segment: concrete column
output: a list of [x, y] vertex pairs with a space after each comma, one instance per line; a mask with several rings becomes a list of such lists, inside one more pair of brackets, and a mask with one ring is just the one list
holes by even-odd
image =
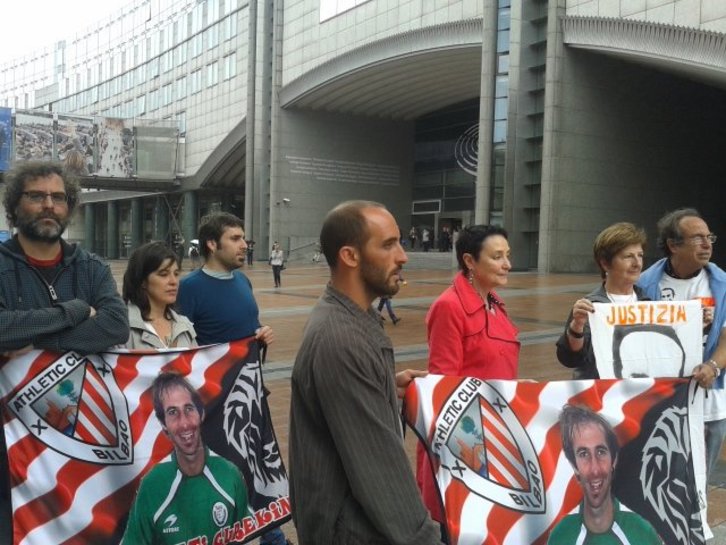
[[169, 244], [169, 211], [166, 200], [160, 196], [155, 199], [153, 215], [153, 227], [152, 236], [154, 240], [163, 241]]
[[182, 235], [185, 240], [185, 253], [188, 248], [190, 239], [197, 238], [198, 226], [198, 194], [194, 191], [188, 191], [183, 194], [184, 201], [182, 213], [181, 224]]
[[253, 230], [248, 236], [253, 236], [259, 250], [258, 257], [263, 259], [267, 257], [270, 246], [270, 233], [277, 221], [270, 197], [276, 191], [271, 186], [270, 161], [271, 123], [272, 125], [271, 113], [273, 94], [273, 63], [276, 59], [273, 55], [273, 24], [275, 5], [274, 0], [265, 0], [258, 3], [257, 12], [257, 68], [255, 96], [254, 169], [254, 179], [246, 178], [246, 183], [253, 183]]
[[95, 221], [95, 205], [90, 203], [83, 205], [84, 217], [84, 249], [90, 252], [96, 252], [95, 245], [95, 234], [96, 230]]
[[564, 44], [562, 40], [562, 28], [560, 24], [560, 17], [566, 14], [566, 0], [553, 0], [548, 3], [547, 52], [545, 79], [545, 113], [543, 123], [542, 166], [540, 202], [539, 241], [538, 250], [538, 271], [547, 273], [553, 271], [552, 256], [557, 247], [559, 230], [556, 230], [558, 205], [556, 189], [557, 176], [556, 171], [559, 159], [555, 144], [558, 140], [557, 112], [563, 107]]
[[494, 107], [497, 52], [496, 54], [498, 4], [497, 0], [484, 0], [482, 58], [480, 94], [479, 133], [478, 146], [478, 160], [475, 196], [475, 224], [481, 224], [489, 223], [491, 206], [492, 168]]
[[106, 257], [109, 259], [119, 259], [119, 226], [118, 201], [107, 201], [107, 220], [106, 243], [107, 253]]
[[246, 130], [245, 174], [244, 222], [245, 232], [248, 239], [254, 239], [257, 233], [254, 221], [255, 175], [254, 161], [255, 157], [256, 95], [257, 27], [257, 0], [249, 0], [248, 17], [248, 61]]
[[132, 251], [143, 244], [143, 202], [141, 198], [136, 198], [131, 200], [130, 207], [130, 212], [131, 246], [130, 250]]

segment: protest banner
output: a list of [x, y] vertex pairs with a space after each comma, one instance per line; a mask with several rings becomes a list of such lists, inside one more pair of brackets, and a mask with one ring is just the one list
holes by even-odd
[[593, 303], [595, 310], [589, 317], [593, 348], [600, 378], [665, 377], [685, 377], [691, 375], [694, 367], [703, 361], [703, 327], [701, 302], [694, 301], [643, 301], [615, 304]]
[[258, 345], [253, 338], [235, 342], [192, 349], [146, 352], [117, 351], [85, 356], [34, 351], [4, 363], [0, 368], [0, 396], [10, 475], [15, 545], [119, 543], [140, 480], [156, 463], [170, 459], [172, 447], [154, 413], [150, 385], [160, 370], [178, 371], [196, 388], [205, 404], [204, 441], [213, 451], [237, 464], [248, 486], [253, 514], [220, 530], [213, 543], [247, 541], [291, 518], [286, 474], [272, 428], [261, 376]]
[[649, 379], [564, 381], [535, 383], [430, 375], [409, 385], [405, 399], [405, 418], [426, 447], [440, 493], [451, 545], [546, 544], [551, 532], [565, 516], [577, 513], [583, 500], [583, 491], [564, 452], [558, 419], [565, 404], [587, 407], [603, 417], [614, 431], [619, 446], [612, 487], [613, 496], [619, 500], [621, 508], [637, 512], [667, 545], [700, 545], [711, 535], [705, 521], [705, 474], [703, 444], [702, 391], [685, 379]]

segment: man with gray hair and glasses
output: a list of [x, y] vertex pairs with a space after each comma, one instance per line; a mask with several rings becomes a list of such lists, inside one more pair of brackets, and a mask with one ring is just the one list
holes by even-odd
[[695, 367], [693, 376], [703, 388], [708, 388], [704, 411], [707, 475], [711, 474], [717, 462], [726, 434], [726, 394], [723, 370], [726, 364], [726, 272], [711, 262], [712, 250], [717, 238], [711, 231], [697, 210], [690, 208], [683, 208], [668, 213], [659, 220], [657, 244], [665, 256], [642, 273], [638, 285], [651, 300], [700, 300], [703, 308], [704, 337], [703, 354], [704, 362]]
[[[5, 189], [3, 203], [9, 224], [16, 230], [14, 237], [0, 245], [0, 355], [9, 358], [38, 348], [58, 352], [75, 351], [84, 355], [102, 351], [114, 345], [125, 343], [129, 335], [127, 310], [119, 295], [109, 267], [96, 256], [61, 239], [79, 199], [80, 189], [78, 182], [66, 173], [60, 164], [42, 161], [22, 162], [4, 175]], [[4, 434], [0, 433], [0, 543], [12, 543], [10, 491]]]

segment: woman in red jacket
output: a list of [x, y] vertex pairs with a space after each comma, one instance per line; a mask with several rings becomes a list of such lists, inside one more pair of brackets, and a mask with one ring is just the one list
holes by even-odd
[[[485, 379], [516, 379], [520, 344], [517, 338], [518, 331], [507, 315], [504, 305], [494, 289], [506, 285], [511, 265], [507, 233], [502, 227], [478, 225], [462, 229], [456, 243], [456, 252], [460, 270], [453, 282], [432, 305], [426, 317], [429, 349], [429, 372], [435, 374], [474, 377]], [[419, 443], [417, 450], [417, 480], [426, 505], [434, 519], [445, 525], [437, 488], [426, 453]]]

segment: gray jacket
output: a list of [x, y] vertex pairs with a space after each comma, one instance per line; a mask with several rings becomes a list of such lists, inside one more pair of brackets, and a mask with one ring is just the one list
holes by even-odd
[[161, 339], [147, 328], [140, 311], [139, 307], [131, 303], [127, 304], [128, 309], [130, 333], [129, 338], [124, 347], [130, 349], [159, 349], [176, 347], [180, 348], [197, 346], [196, 339], [196, 333], [190, 320], [184, 316], [177, 313], [171, 309], [172, 321], [171, 341], [168, 347], [165, 346]]
[[[129, 335], [128, 320], [126, 308], [117, 291], [116, 285], [109, 268], [100, 258], [78, 247], [62, 241], [63, 256], [60, 268], [54, 279], [48, 283], [39, 271], [27, 262], [17, 240], [13, 238], [0, 245], [0, 351], [20, 349], [30, 344], [37, 348], [58, 352], [75, 351], [85, 355], [102, 351], [112, 346], [125, 343]], [[91, 306], [98, 312], [93, 318], [89, 317]]]

